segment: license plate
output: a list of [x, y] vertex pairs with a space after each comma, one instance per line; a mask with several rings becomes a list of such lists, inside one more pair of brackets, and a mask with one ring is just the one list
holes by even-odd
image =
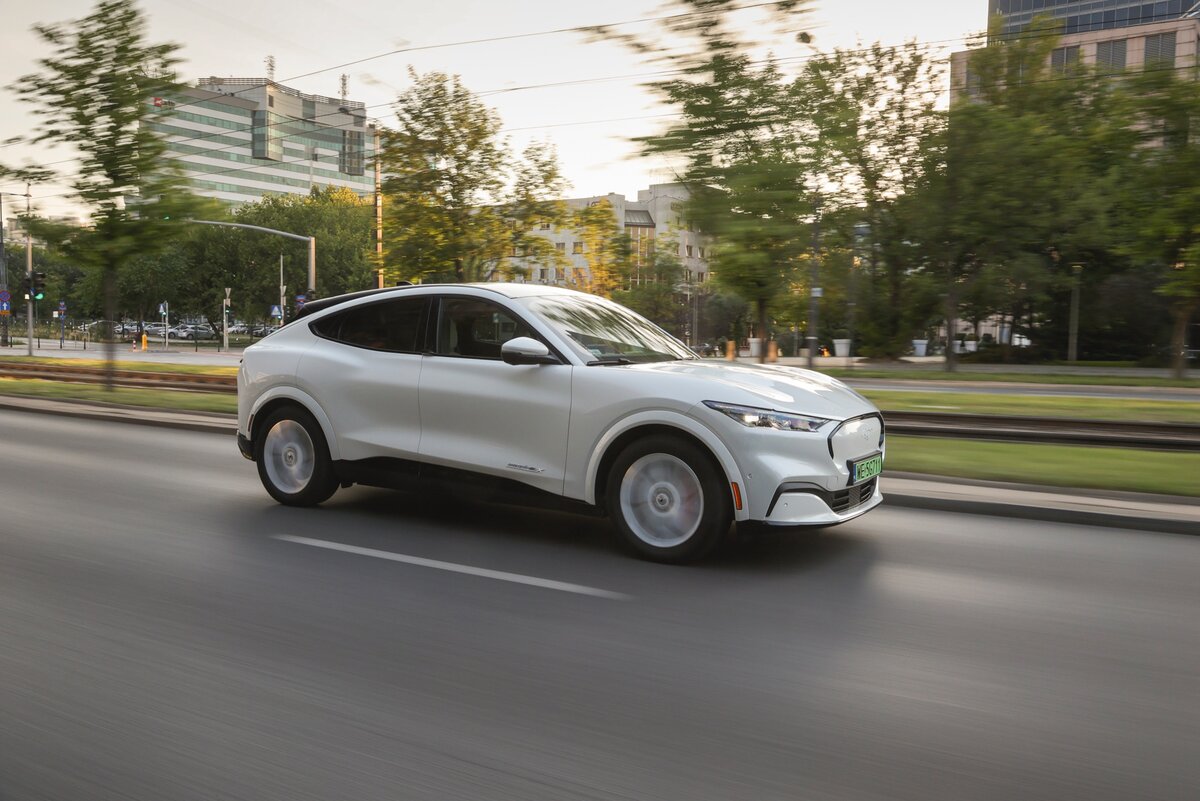
[[879, 475], [882, 471], [883, 461], [883, 456], [880, 452], [873, 455], [856, 461], [850, 462], [851, 484], [857, 484], [875, 477]]

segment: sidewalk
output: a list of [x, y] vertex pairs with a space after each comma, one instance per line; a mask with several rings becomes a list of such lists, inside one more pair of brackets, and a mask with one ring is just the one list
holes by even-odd
[[[956, 479], [885, 471], [883, 485], [886, 505], [1064, 523], [1134, 529], [1157, 532], [1200, 535], [1200, 499], [1194, 498], [1133, 493], [1117, 493]], [[233, 415], [130, 407], [83, 402], [0, 396], [0, 409], [64, 415], [78, 418], [167, 427], [184, 430], [229, 435], [232, 454], [236, 420]]]

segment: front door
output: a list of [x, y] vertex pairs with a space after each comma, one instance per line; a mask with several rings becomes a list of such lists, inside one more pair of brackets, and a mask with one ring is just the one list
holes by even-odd
[[516, 312], [490, 301], [469, 296], [443, 296], [433, 313], [437, 314], [436, 340], [423, 365], [420, 378], [421, 438], [420, 450], [423, 461], [513, 479], [556, 494], [562, 494], [571, 398], [571, 365], [509, 365], [500, 359], [501, 344], [515, 337], [537, 336]]

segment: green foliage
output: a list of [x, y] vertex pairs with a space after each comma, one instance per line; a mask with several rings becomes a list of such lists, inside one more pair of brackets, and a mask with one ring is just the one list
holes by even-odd
[[[294, 297], [307, 291], [308, 273], [307, 243], [260, 232], [209, 226], [188, 226], [188, 238], [181, 243], [180, 256], [187, 265], [186, 275], [174, 278], [174, 307], [185, 313], [204, 314], [209, 320], [220, 321], [224, 287], [230, 287], [235, 318], [249, 321], [265, 320], [270, 306], [280, 302], [280, 256], [283, 260], [283, 284], [288, 287], [286, 306], [293, 308]], [[316, 237], [318, 289], [323, 296], [333, 295], [374, 287], [375, 281], [371, 250], [374, 222], [373, 204], [345, 188], [317, 187], [308, 195], [274, 195], [236, 208], [231, 221]], [[157, 269], [171, 271], [169, 260], [160, 262]], [[150, 294], [155, 305], [163, 297]]]
[[21, 100], [33, 105], [38, 122], [29, 141], [65, 146], [80, 154], [75, 177], [70, 181], [75, 197], [90, 210], [90, 227], [80, 228], [39, 225], [38, 236], [54, 242], [74, 264], [98, 271], [109, 319], [115, 316], [117, 276], [134, 257], [160, 252], [169, 246], [174, 232], [165, 218], [185, 216], [195, 206], [181, 175], [164, 157], [166, 145], [146, 124], [153, 110], [152, 97], [168, 94], [176, 85], [172, 73], [177, 45], [146, 43], [146, 21], [131, 0], [101, 0], [87, 17], [67, 23], [34, 27], [51, 54], [39, 60], [40, 71], [22, 77], [14, 88]]
[[559, 199], [566, 188], [551, 145], [532, 145], [518, 159], [509, 153], [507, 142], [500, 137], [501, 122], [495, 112], [482, 104], [457, 78], [436, 72], [420, 75], [409, 69], [412, 86], [398, 97], [395, 108], [397, 127], [383, 130], [379, 158], [384, 175], [385, 252], [384, 265], [388, 278], [445, 281], [486, 281], [498, 276], [508, 278], [525, 273], [530, 265], [561, 266], [565, 263], [550, 241], [534, 233], [544, 224], [559, 228], [566, 221], [566, 211]]

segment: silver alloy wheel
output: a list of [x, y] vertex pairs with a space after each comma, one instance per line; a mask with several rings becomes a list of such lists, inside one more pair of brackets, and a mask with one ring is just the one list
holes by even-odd
[[632, 532], [642, 541], [657, 548], [668, 548], [682, 544], [692, 537], [698, 529], [704, 513], [704, 499], [701, 481], [689, 465], [678, 457], [665, 453], [650, 453], [630, 464], [621, 481], [619, 499], [622, 516]]
[[311, 438], [304, 426], [295, 420], [283, 419], [276, 423], [266, 434], [263, 453], [264, 466], [271, 483], [284, 494], [297, 494], [307, 487], [313, 475], [316, 461], [315, 447]]

